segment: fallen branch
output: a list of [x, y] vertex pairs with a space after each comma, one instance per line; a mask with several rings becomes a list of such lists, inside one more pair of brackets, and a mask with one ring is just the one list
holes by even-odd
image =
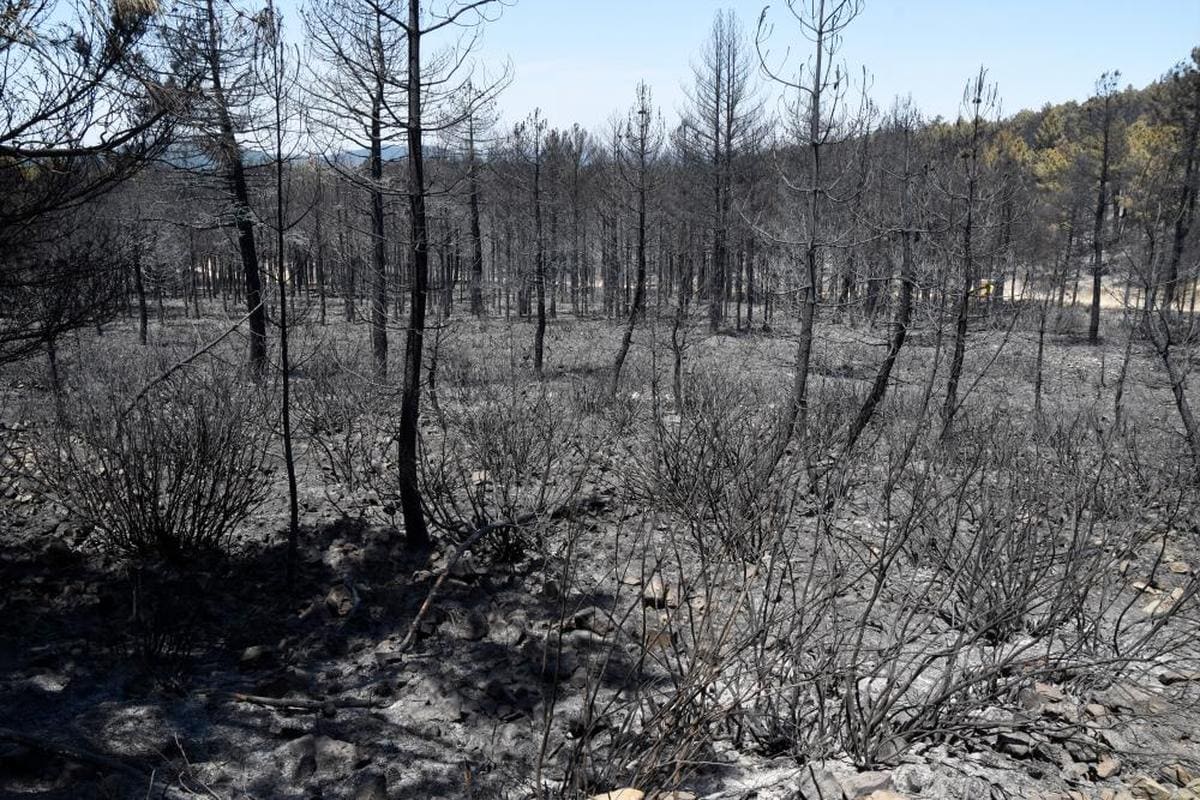
[[535, 515], [528, 515], [515, 522], [499, 522], [490, 524], [477, 529], [460, 544], [445, 565], [413, 620], [405, 637], [398, 647], [396, 653], [401, 656], [411, 647], [422, 622], [429, 611], [437, 593], [462, 555], [485, 535], [498, 530], [516, 528], [533, 520]]
[[339, 709], [358, 708], [375, 708], [380, 705], [371, 701], [351, 698], [339, 700], [327, 699], [295, 698], [276, 698], [238, 693], [233, 693], [232, 697], [235, 701], [275, 708], [296, 710], [319, 711], [329, 714]]

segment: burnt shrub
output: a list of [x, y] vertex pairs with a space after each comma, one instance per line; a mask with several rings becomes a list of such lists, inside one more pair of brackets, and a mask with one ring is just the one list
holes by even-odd
[[137, 383], [123, 375], [73, 392], [68, 413], [58, 420], [37, 459], [44, 486], [56, 500], [94, 528], [99, 542], [106, 549], [137, 560], [159, 559], [177, 565], [201, 554], [227, 552], [234, 530], [265, 500], [271, 478], [265, 464], [271, 432], [264, 393], [235, 379], [219, 378], [205, 372], [180, 373], [141, 392], [128, 391]]

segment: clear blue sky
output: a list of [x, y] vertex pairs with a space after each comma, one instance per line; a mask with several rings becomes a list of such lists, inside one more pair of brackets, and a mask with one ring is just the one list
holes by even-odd
[[[896, 95], [910, 94], [925, 115], [955, 116], [966, 80], [983, 64], [998, 87], [1005, 114], [1051, 102], [1086, 98], [1101, 71], [1121, 69], [1121, 84], [1146, 85], [1200, 44], [1200, 0], [866, 0], [864, 11], [846, 31], [842, 55], [853, 71], [865, 66], [873, 78], [872, 97], [885, 108]], [[598, 132], [613, 112], [629, 107], [637, 80], [646, 79], [670, 124], [684, 100], [682, 85], [690, 80], [690, 67], [718, 9], [733, 8], [751, 33], [765, 4], [772, 6], [778, 48], [788, 39], [805, 53], [809, 46], [787, 22], [783, 0], [517, 0], [485, 33], [479, 56], [486, 65], [511, 59], [515, 80], [499, 101], [504, 119], [517, 120], [539, 105], [552, 125], [565, 126], [577, 121]]]

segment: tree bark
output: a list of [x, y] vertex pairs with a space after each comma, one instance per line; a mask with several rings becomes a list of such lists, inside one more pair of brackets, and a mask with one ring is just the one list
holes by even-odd
[[791, 400], [777, 448], [780, 456], [796, 430], [803, 435], [807, 428], [808, 397], [807, 392], [818, 298], [818, 290], [821, 224], [822, 137], [821, 133], [822, 91], [826, 79], [824, 62], [826, 30], [825, 25], [825, 0], [819, 0], [815, 41], [816, 54], [812, 79], [808, 125], [810, 171], [812, 183], [808, 190], [808, 236], [805, 248], [805, 282], [800, 313], [800, 331], [796, 348], [795, 365]]
[[892, 370], [905, 342], [911, 318], [914, 290], [914, 271], [912, 247], [912, 238], [915, 232], [909, 226], [901, 234], [902, 253], [901, 262], [901, 280], [900, 293], [893, 324], [893, 330], [888, 351], [878, 370], [870, 390], [849, 430], [844, 452], [849, 453], [871, 420], [877, 408], [885, 397]]
[[[614, 399], [618, 389], [621, 371], [626, 357], [630, 348], [633, 332], [644, 306], [647, 268], [646, 244], [647, 192], [647, 156], [649, 132], [648, 128], [650, 111], [645, 101], [647, 96], [642, 95], [637, 115], [639, 129], [637, 142], [638, 154], [636, 270], [634, 294], [621, 344], [615, 358], [609, 394]], [[639, 95], [646, 90], [643, 84], [639, 89]]]
[[966, 208], [962, 231], [962, 283], [956, 306], [955, 334], [945, 397], [942, 409], [942, 437], [949, 435], [958, 407], [958, 389], [964, 363], [966, 340], [968, 335], [970, 298], [973, 292], [975, 279], [974, 250], [975, 217], [977, 192], [979, 149], [982, 122], [980, 109], [982, 102], [984, 74], [982, 68], [975, 84], [974, 109], [970, 149], [968, 154]]
[[546, 269], [542, 225], [541, 192], [541, 128], [536, 116], [533, 127], [534, 143], [534, 172], [533, 199], [535, 230], [535, 286], [537, 313], [534, 347], [534, 363], [536, 376], [539, 380], [543, 378], [544, 360], [544, 345], [546, 326], [546, 298], [545, 273]]
[[278, 316], [280, 373], [281, 383], [281, 417], [285, 467], [287, 479], [289, 520], [286, 565], [286, 580], [289, 587], [294, 584], [298, 555], [299, 521], [297, 480], [293, 444], [290, 402], [291, 396], [288, 314], [289, 297], [287, 292], [284, 253], [285, 244], [284, 237], [286, 221], [284, 183], [284, 132], [283, 109], [285, 99], [282, 23], [276, 14], [273, 0], [268, 0], [269, 24], [275, 27], [270, 38], [272, 74], [270, 78], [274, 111], [274, 184], [276, 208], [275, 223], [276, 269], [279, 307]]
[[[1163, 307], [1168, 309], [1175, 303], [1179, 280], [1179, 269], [1185, 244], [1195, 216], [1196, 204], [1196, 190], [1195, 181], [1198, 141], [1200, 137], [1200, 77], [1192, 76], [1194, 86], [1192, 115], [1185, 133], [1184, 152], [1184, 174], [1176, 204], [1171, 255], [1169, 260], [1164, 291]], [[1195, 289], [1193, 283], [1193, 303]]]
[[371, 181], [370, 203], [372, 243], [371, 341], [376, 374], [381, 380], [386, 379], [388, 370], [387, 311], [387, 276], [384, 203], [382, 188], [383, 175], [381, 118], [383, 102], [383, 86], [381, 78], [377, 77], [372, 104], [370, 139], [369, 173]]
[[234, 201], [233, 212], [246, 289], [249, 329], [249, 366], [256, 379], [261, 380], [265, 373], [266, 359], [266, 310], [261, 298], [261, 278], [259, 269], [253, 222], [243, 160], [224, 92], [214, 0], [206, 0], [208, 45], [207, 55], [218, 121], [219, 135], [218, 142], [225, 164], [225, 177], [229, 191]]
[[[1194, 479], [1196, 484], [1200, 486], [1200, 426], [1195, 417], [1187, 395], [1187, 373], [1176, 361], [1172, 352], [1172, 335], [1169, 323], [1168, 310], [1164, 308], [1152, 309], [1152, 300], [1148, 300], [1144, 317], [1147, 333], [1168, 375], [1174, 400], [1184, 431], [1184, 438], [1188, 445], [1194, 468]], [[1147, 298], [1152, 298], [1152, 293], [1147, 293]]]
[[407, 136], [409, 155], [409, 193], [411, 236], [412, 281], [409, 324], [406, 331], [404, 383], [398, 437], [398, 479], [407, 545], [416, 548], [428, 547], [430, 541], [419, 487], [417, 450], [423, 345], [428, 277], [428, 234], [422, 136], [422, 90], [420, 0], [410, 0], [407, 32], [408, 48], [408, 105]]
[[148, 314], [147, 301], [143, 277], [142, 258], [142, 245], [139, 239], [135, 244], [133, 271], [134, 275], [134, 286], [138, 302], [139, 324], [139, 344], [146, 345], [148, 341]]
[[468, 165], [470, 231], [472, 251], [471, 256], [471, 313], [477, 317], [482, 316], [485, 312], [483, 297], [483, 256], [479, 204], [479, 191], [474, 134], [474, 117], [468, 119]]
[[1100, 170], [1093, 224], [1092, 297], [1088, 337], [1091, 345], [1099, 342], [1100, 310], [1102, 292], [1103, 254], [1103, 232], [1109, 174], [1111, 107], [1112, 101], [1111, 94], [1107, 94], [1104, 98], [1102, 129], [1102, 146]]

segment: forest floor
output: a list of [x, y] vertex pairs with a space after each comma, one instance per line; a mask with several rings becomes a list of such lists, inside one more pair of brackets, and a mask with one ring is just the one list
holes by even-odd
[[[0, 504], [0, 797], [400, 798], [589, 796], [683, 798], [1200, 798], [1200, 642], [1196, 638], [1200, 497], [1172, 476], [1187, 472], [1168, 383], [1144, 346], [1135, 342], [1123, 386], [1123, 423], [1114, 423], [1114, 395], [1124, 360], [1124, 334], [1090, 348], [1069, 314], [1047, 336], [1044, 424], [1032, 417], [1036, 331], [978, 319], [969, 347], [960, 423], [964, 431], [1002, 431], [906, 454], [931, 487], [972, 457], [1026, 431], [1020, 447], [1055, 451], [1071, 475], [1096, 478], [1087, 497], [1102, 496], [1108, 477], [1083, 468], [1111, 448], [1122, 480], [1141, 481], [1146, 495], [1104, 497], [1105, 514], [1079, 514], [1072, 499], [1041, 495], [1028, 508], [979, 507], [1010, 528], [1029, 518], [1055, 538], [1088, 516], [1091, 632], [1084, 614], [1065, 614], [1051, 631], [1030, 621], [1004, 636], [965, 637], [951, 598], [914, 612], [916, 593], [928, 600], [944, 586], [916, 556], [891, 579], [872, 581], [891, 551], [880, 496], [905, 436], [934, 425], [920, 401], [930, 369], [948, 345], [918, 326], [901, 358], [876, 428], [833, 501], [813, 505], [800, 490], [828, 449], [831, 433], [805, 465], [766, 475], [774, 493], [729, 520], [697, 494], [677, 495], [681, 476], [710, 472], [728, 484], [773, 442], [751, 418], [786, 398], [794, 346], [786, 323], [767, 334], [688, 332], [687, 388], [726, 435], [696, 445], [706, 426], [686, 427], [671, 405], [669, 320], [640, 329], [616, 400], [604, 391], [619, 332], [610, 321], [561, 319], [550, 323], [545, 383], [532, 380], [528, 354], [531, 324], [453, 321], [439, 334], [436, 396], [423, 411], [427, 449], [458, 506], [438, 501], [434, 517], [466, 523], [459, 531], [436, 530], [433, 551], [408, 552], [387, 491], [386, 402], [361, 419], [374, 428], [340, 431], [348, 456], [330, 461], [310, 438], [310, 421], [364, 400], [366, 326], [341, 323], [297, 328], [295, 348], [301, 542], [298, 579], [285, 585], [286, 491], [278, 463], [270, 497], [238, 531], [229, 556], [171, 571], [130, 564], [18, 469], [10, 469]], [[886, 327], [824, 323], [814, 361], [813, 430], [840, 431], [882, 359]], [[10, 447], [42, 435], [51, 405], [42, 363], [7, 368], [0, 418]], [[65, 378], [141, 356], [134, 327], [121, 322], [63, 345], [59, 361]], [[151, 326], [151, 350], [166, 365], [220, 333], [223, 321], [173, 319]], [[454, 561], [455, 545], [472, 526], [471, 507], [493, 520], [532, 509], [539, 517], [516, 533], [489, 537]], [[1017, 594], [1051, 598], [1068, 577], [1008, 553], [998, 580], [1027, 567]], [[355, 461], [363, 479], [335, 478], [329, 466]], [[212, 356], [237, 362], [240, 344], [233, 338]], [[670, 464], [670, 456], [698, 448], [695, 464]], [[706, 497], [728, 497], [729, 485], [705, 486]], [[453, 458], [434, 458], [454, 435]], [[919, 482], [902, 479], [913, 506]], [[956, 641], [950, 660], [937, 648]]]

